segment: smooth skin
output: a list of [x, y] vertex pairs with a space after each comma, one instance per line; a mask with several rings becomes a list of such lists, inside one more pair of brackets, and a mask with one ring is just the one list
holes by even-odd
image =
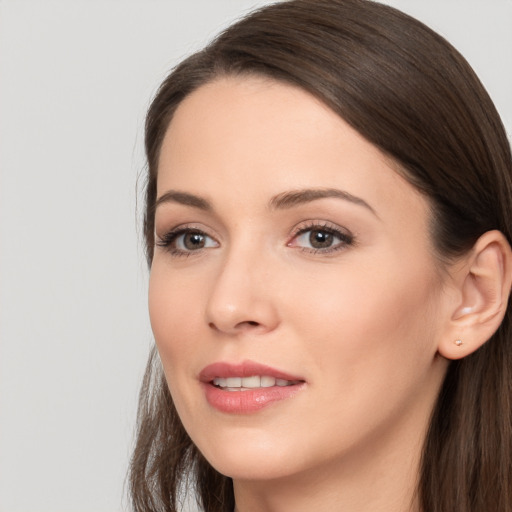
[[[448, 268], [442, 266], [429, 235], [429, 205], [426, 199], [396, 172], [396, 165], [323, 104], [303, 90], [259, 77], [227, 77], [202, 86], [181, 102], [165, 135], [159, 162], [154, 257], [151, 270], [149, 300], [151, 323], [171, 394], [186, 431], [209, 462], [220, 472], [233, 478], [237, 512], [294, 511], [394, 512], [419, 510], [414, 495], [421, 451], [430, 414], [448, 365], [448, 358], [464, 357], [490, 338], [502, 319], [510, 286], [510, 248], [499, 232], [486, 233], [469, 254]], [[306, 382], [296, 395], [249, 414], [226, 414], [208, 405], [198, 375], [205, 366], [218, 361], [237, 363], [249, 359], [301, 377]], [[463, 346], [454, 344], [462, 336]]]

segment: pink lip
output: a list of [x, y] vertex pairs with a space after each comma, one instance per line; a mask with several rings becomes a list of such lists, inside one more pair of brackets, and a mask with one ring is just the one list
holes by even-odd
[[256, 375], [264, 375], [291, 381], [300, 381], [305, 380], [299, 376], [294, 376], [271, 367], [247, 360], [236, 364], [224, 362], [218, 362], [207, 366], [199, 373], [199, 380], [202, 382], [210, 382], [216, 377], [226, 378], [229, 377], [248, 377]]
[[[205, 393], [206, 399], [210, 405], [221, 412], [233, 414], [246, 414], [255, 412], [274, 402], [291, 398], [304, 387], [304, 379], [299, 376], [295, 376], [265, 365], [250, 361], [245, 361], [238, 364], [219, 362], [209, 365], [200, 372], [199, 379], [202, 384]], [[285, 386], [274, 386], [266, 388], [259, 388], [243, 391], [227, 391], [213, 385], [213, 378], [218, 377], [224, 378], [231, 377], [247, 377], [256, 375], [267, 376], [290, 381], [300, 381], [296, 384]]]

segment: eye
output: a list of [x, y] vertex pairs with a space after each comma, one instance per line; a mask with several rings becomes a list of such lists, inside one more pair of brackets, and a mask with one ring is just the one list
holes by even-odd
[[316, 253], [318, 252], [327, 253], [343, 249], [345, 247], [352, 244], [354, 240], [352, 235], [339, 229], [326, 225], [310, 225], [299, 229], [292, 240], [288, 245], [292, 247], [299, 247], [306, 251]]
[[202, 231], [197, 229], [189, 228], [178, 228], [167, 233], [156, 242], [156, 245], [166, 248], [173, 256], [189, 255], [193, 252], [201, 251], [202, 249], [218, 247], [218, 243], [211, 237]]

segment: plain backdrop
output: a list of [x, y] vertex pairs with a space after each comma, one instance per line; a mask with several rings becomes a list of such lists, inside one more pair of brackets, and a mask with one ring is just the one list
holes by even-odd
[[[146, 291], [148, 274], [143, 256], [136, 188], [138, 176], [144, 166], [142, 147], [144, 113], [160, 81], [177, 61], [202, 45], [228, 23], [264, 1], [238, 0], [60, 0], [0, 0], [0, 503], [0, 512], [111, 512], [129, 509], [123, 488], [132, 442], [138, 389], [152, 337], [147, 316]], [[387, 0], [432, 26], [459, 48], [479, 74], [499, 109], [510, 137], [512, 130], [512, 0]]]

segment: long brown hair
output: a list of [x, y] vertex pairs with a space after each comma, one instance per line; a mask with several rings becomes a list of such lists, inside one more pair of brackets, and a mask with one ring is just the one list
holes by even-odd
[[[428, 197], [431, 207], [431, 232], [439, 257], [448, 260], [469, 250], [480, 235], [489, 230], [498, 228], [511, 241], [512, 211], [512, 157], [505, 131], [492, 101], [466, 61], [449, 43], [419, 22], [390, 7], [366, 0], [294, 0], [267, 6], [231, 26], [204, 49], [179, 64], [161, 86], [147, 114], [145, 142], [148, 166], [144, 228], [148, 262], [152, 262], [154, 239], [154, 211], [159, 152], [164, 135], [177, 106], [190, 92], [220, 76], [258, 74], [301, 87], [316, 96], [398, 164], [399, 172]], [[424, 447], [418, 494], [424, 512], [512, 512], [512, 362], [511, 313], [509, 309], [499, 330], [480, 350], [461, 360], [451, 362], [433, 414]], [[177, 511], [184, 488], [189, 486], [206, 512], [232, 512], [234, 505], [232, 481], [214, 470], [204, 459], [185, 432], [173, 404], [155, 350], [150, 357], [140, 397], [137, 441], [131, 465], [130, 480], [134, 511]]]

